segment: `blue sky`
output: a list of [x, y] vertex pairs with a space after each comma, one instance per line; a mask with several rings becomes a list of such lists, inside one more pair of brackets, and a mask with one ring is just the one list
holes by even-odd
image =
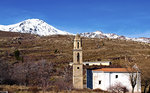
[[93, 32], [99, 30], [105, 33], [114, 33], [120, 35], [124, 35], [130, 37], [150, 37], [150, 0], [1, 0], [0, 5], [0, 23], [1, 25], [5, 25], [14, 24], [27, 19], [36, 18], [44, 20], [44, 21], [53, 26], [61, 30], [67, 31], [72, 33]]

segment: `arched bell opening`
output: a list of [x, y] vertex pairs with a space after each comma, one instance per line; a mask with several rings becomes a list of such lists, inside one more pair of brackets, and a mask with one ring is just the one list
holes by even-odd
[[77, 60], [78, 64], [80, 60], [80, 55], [81, 54], [77, 53]]

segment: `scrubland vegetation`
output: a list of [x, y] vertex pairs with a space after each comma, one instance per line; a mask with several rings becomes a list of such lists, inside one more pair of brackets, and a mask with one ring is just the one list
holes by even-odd
[[[0, 90], [10, 90], [10, 92], [14, 93], [14, 91], [19, 91], [15, 93], [40, 93], [48, 91], [54, 92], [67, 92], [78, 93], [79, 91], [84, 93], [91, 92], [98, 92], [101, 90], [96, 90], [94, 91], [86, 89], [82, 90], [73, 90], [72, 85], [72, 67], [68, 66], [69, 62], [72, 62], [72, 54], [73, 42], [74, 36], [59, 36], [61, 35], [43, 37], [27, 34], [14, 33], [6, 32], [0, 32], [0, 81], [1, 87], [0, 85]], [[137, 65], [141, 71], [142, 83], [143, 90], [147, 91], [150, 84], [150, 45], [142, 43], [130, 41], [121, 40], [113, 39], [100, 39], [96, 38], [92, 39], [88, 38], [82, 38], [83, 48], [83, 61], [111, 61], [113, 66], [125, 66], [127, 62], [133, 63]], [[18, 92], [23, 91], [25, 92]]]

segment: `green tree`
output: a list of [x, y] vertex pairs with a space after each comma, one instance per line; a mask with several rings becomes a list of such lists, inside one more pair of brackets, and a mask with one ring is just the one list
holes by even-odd
[[15, 50], [14, 53], [16, 60], [20, 60], [20, 51], [19, 50]]

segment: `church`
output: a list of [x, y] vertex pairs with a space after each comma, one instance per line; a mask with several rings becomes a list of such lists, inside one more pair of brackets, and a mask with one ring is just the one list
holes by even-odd
[[[141, 92], [141, 83], [140, 72], [134, 71], [135, 72], [131, 72], [130, 68], [103, 68], [99, 69], [87, 69], [86, 73], [86, 88], [94, 89], [99, 89], [103, 90], [108, 91], [108, 89], [117, 84], [119, 84], [127, 88], [130, 93], [132, 90], [131, 82], [130, 77], [131, 73], [136, 79], [136, 85], [134, 89], [134, 92]], [[73, 63], [71, 64], [73, 67], [73, 87], [76, 89], [81, 89], [85, 88], [84, 86], [83, 88], [83, 65], [87, 62], [83, 62], [82, 53], [82, 40], [80, 36], [80, 35], [77, 34], [74, 39], [73, 54]], [[91, 61], [90, 63], [92, 63]]]
[[132, 70], [134, 69], [126, 68], [102, 68], [100, 69], [87, 69], [87, 88], [93, 89], [97, 89], [97, 88], [107, 91], [111, 90], [113, 88], [117, 88], [117, 87], [121, 89], [126, 88], [126, 91], [132, 92], [131, 80], [129, 79], [133, 79], [131, 77], [132, 74], [134, 79], [135, 77], [136, 86], [135, 84], [134, 92], [139, 93], [141, 93], [141, 84], [140, 73], [135, 71]]

